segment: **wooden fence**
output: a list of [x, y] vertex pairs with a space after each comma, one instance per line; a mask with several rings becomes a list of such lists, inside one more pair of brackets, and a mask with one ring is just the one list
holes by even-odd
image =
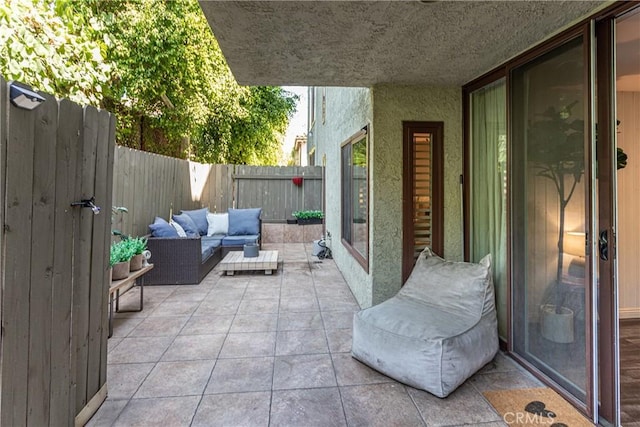
[[[292, 212], [299, 210], [323, 210], [322, 166], [271, 167], [249, 166], [237, 166], [234, 178], [236, 182], [235, 189], [236, 206], [240, 208], [251, 207], [263, 207], [262, 219], [268, 222], [283, 222], [288, 218], [292, 218]], [[293, 183], [293, 177], [302, 177], [300, 186]]]
[[[0, 426], [39, 425], [64, 426], [86, 419], [106, 396], [107, 318], [107, 299], [109, 282], [108, 259], [112, 174], [115, 132], [115, 118], [108, 113], [41, 94], [47, 99], [32, 112], [21, 109], [9, 103], [7, 83], [0, 78], [0, 174], [3, 184], [0, 188], [0, 222], [4, 227], [0, 237], [3, 257], [0, 262], [0, 299], [2, 330], [0, 369]], [[95, 216], [90, 209], [71, 206], [72, 202], [92, 198], [107, 211]]]
[[[265, 167], [203, 164], [144, 152], [123, 147], [115, 147], [115, 155], [113, 199], [114, 206], [122, 206], [128, 208], [128, 213], [114, 215], [113, 227], [129, 235], [143, 235], [148, 233], [148, 225], [158, 216], [168, 219], [170, 211], [177, 212], [183, 209], [207, 207], [213, 212], [225, 212], [230, 208], [263, 207], [262, 219], [267, 222], [284, 222], [293, 211], [307, 209], [322, 210], [322, 167]], [[291, 179], [297, 176], [303, 177], [302, 185], [296, 186]]]

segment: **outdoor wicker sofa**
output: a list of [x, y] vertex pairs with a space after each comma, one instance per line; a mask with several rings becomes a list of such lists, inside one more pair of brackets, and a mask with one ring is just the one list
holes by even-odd
[[[148, 248], [151, 253], [150, 262], [154, 264], [154, 269], [149, 272], [145, 278], [145, 285], [156, 285], [198, 284], [224, 257], [230, 251], [242, 250], [246, 243], [256, 243], [261, 247], [262, 226], [261, 209], [231, 209], [226, 214], [210, 214], [206, 208], [194, 211], [184, 211], [179, 215], [173, 215], [171, 224], [158, 217], [150, 227], [152, 233], [148, 237]], [[183, 237], [173, 233], [167, 226], [182, 228], [188, 235]], [[189, 221], [185, 222], [184, 215], [196, 217], [193, 228]], [[216, 218], [222, 219], [222, 224], [216, 224]], [[202, 216], [209, 221], [203, 223]]]

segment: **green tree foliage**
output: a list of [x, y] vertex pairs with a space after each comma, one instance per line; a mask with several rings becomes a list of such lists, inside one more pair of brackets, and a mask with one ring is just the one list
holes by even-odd
[[39, 0], [1, 0], [0, 5], [0, 72], [6, 79], [20, 81], [40, 90], [81, 103], [99, 106], [104, 86], [109, 80], [113, 71], [112, 65], [104, 60], [110, 41], [107, 33], [100, 39], [95, 34], [104, 32], [104, 25], [99, 19], [77, 15], [61, 16], [49, 1]]
[[[289, 119], [295, 110], [295, 97], [277, 87], [241, 87], [234, 79], [196, 0], [165, 1], [161, 0], [5, 0], [5, 8], [0, 10], [0, 18], [11, 22], [16, 31], [21, 31], [19, 22], [33, 14], [65, 34], [61, 43], [61, 53], [80, 51], [65, 63], [76, 61], [77, 73], [64, 72], [65, 81], [56, 75], [45, 77], [56, 84], [46, 86], [37, 84], [44, 74], [26, 62], [22, 57], [37, 57], [33, 61], [51, 62], [39, 55], [43, 50], [27, 49], [23, 56], [13, 61], [14, 52], [21, 52], [19, 46], [29, 45], [30, 39], [13, 44], [1, 57], [11, 57], [11, 67], [0, 62], [0, 71], [20, 69], [22, 73], [7, 74], [8, 78], [24, 81], [46, 91], [82, 102], [97, 105], [116, 113], [118, 119], [117, 144], [177, 157], [189, 157], [201, 161], [258, 164], [275, 164], [280, 154], [280, 143]], [[57, 84], [67, 81], [83, 83], [85, 98], [75, 98], [76, 88]], [[17, 3], [22, 7], [19, 17], [12, 11]], [[65, 68], [55, 62], [54, 73]], [[26, 69], [34, 70], [33, 76], [25, 77]], [[46, 38], [40, 43], [50, 46], [51, 40]]]
[[268, 165], [277, 163], [281, 154], [280, 149], [281, 139], [285, 133], [290, 116], [295, 110], [295, 97], [291, 95], [286, 95], [282, 89], [277, 87], [244, 87], [236, 100], [239, 108], [237, 115], [219, 115], [211, 116], [209, 120], [193, 143], [195, 157], [211, 163], [256, 164]]

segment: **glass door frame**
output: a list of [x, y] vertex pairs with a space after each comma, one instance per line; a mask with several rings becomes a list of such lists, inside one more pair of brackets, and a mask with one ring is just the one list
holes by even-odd
[[598, 232], [607, 231], [609, 240], [608, 246], [609, 256], [607, 261], [598, 256], [597, 242], [593, 242], [594, 264], [597, 268], [599, 285], [599, 303], [598, 312], [600, 323], [598, 330], [598, 342], [599, 368], [596, 374], [599, 378], [600, 390], [600, 400], [593, 403], [598, 406], [599, 421], [606, 421], [615, 425], [620, 424], [620, 389], [618, 284], [616, 236], [617, 230], [616, 131], [616, 61], [615, 54], [616, 46], [615, 27], [617, 18], [633, 9], [640, 8], [640, 2], [629, 2], [616, 5], [596, 18], [595, 27], [598, 84], [596, 88], [598, 133], [597, 143], [598, 161], [598, 219], [597, 228]]
[[[589, 88], [591, 104], [585, 116], [591, 123], [585, 136], [585, 149], [588, 156], [587, 164], [591, 164], [590, 189], [591, 197], [586, 197], [589, 217], [587, 224], [589, 234], [587, 242], [589, 276], [591, 285], [585, 309], [592, 320], [588, 323], [591, 345], [587, 346], [589, 365], [586, 405], [579, 402], [521, 357], [514, 353], [513, 318], [513, 257], [511, 243], [507, 246], [507, 275], [508, 279], [507, 296], [507, 341], [500, 343], [502, 348], [540, 380], [553, 388], [586, 414], [595, 422], [607, 422], [618, 426], [620, 417], [618, 305], [617, 296], [617, 271], [615, 262], [600, 260], [597, 248], [599, 230], [608, 230], [613, 237], [609, 244], [610, 260], [615, 260], [615, 221], [616, 217], [615, 158], [615, 41], [614, 30], [616, 18], [631, 10], [640, 6], [640, 2], [617, 2], [594, 13], [572, 27], [541, 43], [463, 86], [464, 144], [464, 194], [463, 201], [464, 223], [464, 258], [469, 261], [470, 211], [470, 159], [469, 94], [475, 90], [505, 76], [507, 88], [507, 169], [512, 170], [512, 157], [510, 71], [581, 35], [585, 43], [585, 66], [588, 76], [584, 87]], [[507, 183], [507, 234], [510, 243], [513, 239], [511, 226], [512, 208], [512, 180], [510, 174]], [[598, 123], [598, 137], [596, 142], [595, 123]]]
[[[554, 37], [507, 64], [508, 135], [509, 147], [513, 145], [513, 130], [511, 113], [514, 107], [512, 100], [512, 84], [511, 74], [515, 69], [530, 63], [540, 57], [577, 39], [582, 37], [584, 62], [583, 83], [586, 94], [583, 115], [584, 119], [585, 161], [584, 179], [586, 183], [585, 208], [585, 225], [588, 233], [587, 240], [591, 240], [593, 225], [593, 197], [588, 196], [593, 194], [593, 169], [592, 154], [592, 146], [594, 122], [593, 88], [594, 84], [592, 45], [593, 40], [590, 21], [587, 21]], [[515, 352], [515, 339], [513, 307], [516, 303], [515, 299], [514, 284], [522, 282], [524, 278], [516, 276], [516, 270], [513, 266], [513, 235], [509, 234], [510, 240], [508, 247], [509, 254], [511, 299], [509, 303], [511, 311], [508, 350], [513, 357], [535, 374], [543, 382], [551, 386], [567, 400], [593, 420], [597, 416], [594, 409], [595, 393], [594, 384], [597, 384], [593, 369], [595, 357], [594, 350], [593, 309], [594, 282], [591, 266], [590, 253], [586, 253], [585, 268], [585, 335], [586, 345], [585, 364], [586, 380], [585, 389], [586, 397], [584, 403], [566, 391], [562, 386], [541, 373], [538, 368], [522, 356]], [[509, 150], [508, 161], [510, 171], [509, 182], [513, 185], [513, 150]], [[510, 210], [509, 223], [513, 222], [514, 206], [513, 194], [510, 190], [508, 195]], [[512, 224], [508, 232], [511, 233]]]

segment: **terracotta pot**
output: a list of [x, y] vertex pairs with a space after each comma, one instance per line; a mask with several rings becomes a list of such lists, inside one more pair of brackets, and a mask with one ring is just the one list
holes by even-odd
[[129, 274], [130, 270], [130, 263], [128, 260], [127, 262], [123, 262], [117, 263], [112, 266], [112, 275], [111, 279], [114, 280], [119, 280], [127, 278]]
[[137, 271], [141, 269], [142, 267], [144, 258], [142, 254], [138, 254], [133, 256], [130, 261], [130, 271]]

